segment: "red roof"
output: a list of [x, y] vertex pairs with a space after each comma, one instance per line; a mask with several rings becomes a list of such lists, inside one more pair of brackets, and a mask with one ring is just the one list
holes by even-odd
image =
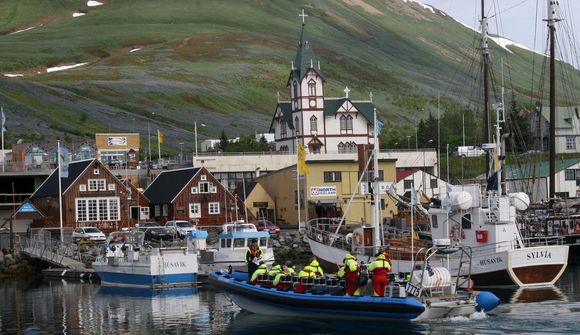
[[417, 169], [412, 169], [408, 170], [396, 171], [396, 180], [397, 182], [404, 179], [420, 170]]

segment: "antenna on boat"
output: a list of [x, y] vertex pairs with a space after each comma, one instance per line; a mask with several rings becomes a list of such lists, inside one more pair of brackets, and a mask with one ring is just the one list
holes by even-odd
[[[488, 23], [485, 11], [485, 0], [481, 0], [481, 33], [482, 37], [481, 44], [482, 53], [483, 71], [484, 99], [484, 121], [485, 143], [490, 143], [491, 134], [490, 131], [489, 99], [489, 58], [488, 35]], [[486, 179], [489, 178], [490, 166], [490, 154], [488, 150], [486, 153]]]

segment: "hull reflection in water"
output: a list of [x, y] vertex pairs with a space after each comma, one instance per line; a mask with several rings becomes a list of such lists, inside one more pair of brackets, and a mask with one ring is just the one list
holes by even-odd
[[565, 302], [569, 301], [568, 297], [557, 287], [553, 286], [545, 286], [547, 287], [531, 288], [519, 288], [515, 290], [509, 289], [495, 289], [494, 292], [502, 301], [512, 303], [510, 304], [523, 303], [534, 303], [550, 301], [560, 301]]

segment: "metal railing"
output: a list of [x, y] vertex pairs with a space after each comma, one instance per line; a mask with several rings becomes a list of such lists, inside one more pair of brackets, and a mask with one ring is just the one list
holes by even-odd
[[27, 237], [20, 237], [19, 244], [18, 242], [19, 251], [32, 257], [41, 259], [60, 266], [77, 269], [86, 267], [85, 264], [95, 258], [87, 253], [81, 252], [81, 248], [76, 244], [68, 242], [61, 242], [61, 241], [49, 238], [45, 238], [45, 236], [38, 234], [31, 238]]

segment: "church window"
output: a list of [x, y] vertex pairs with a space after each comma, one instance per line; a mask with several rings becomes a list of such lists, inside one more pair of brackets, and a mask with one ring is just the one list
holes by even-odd
[[298, 90], [297, 81], [294, 81], [293, 84], [293, 90], [294, 94], [293, 94], [295, 98], [298, 97]]
[[351, 115], [342, 115], [340, 118], [340, 127], [341, 133], [352, 133], [353, 131], [353, 119]]
[[350, 115], [348, 115], [346, 119], [346, 126], [347, 130], [348, 130], [352, 131], [353, 129], [353, 117]]
[[338, 152], [340, 153], [344, 153], [346, 152], [345, 148], [346, 148], [345, 144], [342, 142], [341, 141], [338, 145]]
[[283, 137], [287, 136], [286, 135], [286, 124], [285, 119], [282, 118], [280, 121], [280, 135]]
[[317, 131], [317, 117], [315, 116], [311, 116], [310, 121], [310, 131], [313, 132]]
[[345, 148], [346, 152], [356, 152], [357, 146], [355, 142], [353, 141], [346, 143]]
[[294, 125], [296, 130], [296, 133], [297, 135], [300, 131], [299, 122], [299, 118], [297, 117], [295, 117], [294, 121]]
[[316, 96], [316, 82], [314, 80], [310, 80], [308, 83], [309, 96]]

